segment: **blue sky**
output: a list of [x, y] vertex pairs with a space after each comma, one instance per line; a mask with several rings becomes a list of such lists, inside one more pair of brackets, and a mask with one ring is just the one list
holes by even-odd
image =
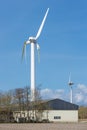
[[85, 0], [47, 0], [14, 0], [16, 1], [11, 0], [5, 1], [7, 0], [1, 0], [0, 3], [0, 90], [4, 90], [3, 91], [19, 87], [23, 87], [30, 84], [30, 46], [27, 47], [27, 66], [25, 61], [21, 62], [22, 49], [24, 41], [28, 39], [29, 36], [35, 36], [37, 32], [43, 18], [48, 7], [50, 8], [48, 16], [45, 25], [41, 34], [38, 40], [40, 47], [40, 63], [37, 62], [37, 52], [36, 55], [36, 84], [37, 86], [41, 84], [41, 88], [43, 97], [52, 98], [56, 98], [56, 97], [64, 99], [69, 100], [69, 94], [70, 90], [68, 86], [68, 78], [71, 71], [71, 78], [74, 83], [73, 88], [74, 93], [73, 98], [74, 102], [80, 104], [87, 104], [87, 1]]

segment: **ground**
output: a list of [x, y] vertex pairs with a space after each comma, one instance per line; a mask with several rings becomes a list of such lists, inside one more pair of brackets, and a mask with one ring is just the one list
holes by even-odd
[[81, 123], [36, 123], [32, 124], [34, 123], [30, 124], [21, 124], [23, 123], [17, 124], [18, 123], [12, 124], [0, 124], [0, 130], [87, 130], [87, 123], [83, 122], [79, 122]]

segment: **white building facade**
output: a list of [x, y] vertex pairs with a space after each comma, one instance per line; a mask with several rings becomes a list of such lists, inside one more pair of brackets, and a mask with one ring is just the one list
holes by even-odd
[[[37, 116], [39, 120], [39, 121], [43, 121], [48, 120], [50, 122], [78, 122], [78, 107], [79, 109], [78, 105], [70, 103], [60, 99], [52, 99], [54, 100], [45, 101], [44, 104], [46, 104], [47, 108], [48, 109], [42, 110], [44, 111], [40, 113], [40, 111], [37, 115]], [[28, 111], [20, 111], [22, 112], [16, 111], [14, 113], [14, 117], [17, 122], [19, 122], [19, 119], [20, 117], [25, 119], [27, 120], [29, 116], [31, 119], [32, 120], [36, 120], [35, 117], [35, 112], [31, 110], [30, 111], [26, 112]]]
[[[49, 110], [48, 113], [48, 120], [51, 122], [78, 122], [78, 109], [77, 111], [75, 110], [76, 111], [70, 110]], [[45, 112], [44, 110], [43, 118], [41, 119], [44, 119], [42, 120], [47, 119], [47, 111]]]

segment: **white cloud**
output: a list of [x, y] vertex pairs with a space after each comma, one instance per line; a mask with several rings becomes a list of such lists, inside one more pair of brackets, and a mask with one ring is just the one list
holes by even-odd
[[[62, 99], [68, 101], [70, 101], [70, 92], [69, 91], [67, 92], [63, 89], [58, 89], [54, 90], [47, 88], [42, 90], [41, 91], [41, 96], [45, 99], [52, 99], [57, 98]], [[78, 84], [76, 88], [73, 88], [73, 103], [80, 105], [87, 105], [87, 86], [83, 84]]]
[[87, 87], [86, 86], [82, 84], [78, 84], [77, 88], [84, 93], [87, 94]]
[[79, 103], [83, 101], [84, 99], [84, 97], [82, 93], [76, 93], [74, 98], [76, 103]]
[[62, 98], [63, 96], [64, 90], [62, 89], [53, 90], [51, 89], [46, 88], [46, 89], [41, 90], [41, 96], [44, 98], [50, 99], [55, 98]]
[[77, 88], [74, 93], [75, 97], [74, 95], [74, 99], [75, 103], [78, 103], [83, 105], [87, 105], [87, 86], [83, 84], [79, 84], [78, 83]]

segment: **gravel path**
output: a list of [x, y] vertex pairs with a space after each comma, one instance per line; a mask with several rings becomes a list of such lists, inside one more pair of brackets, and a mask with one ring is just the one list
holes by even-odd
[[87, 130], [87, 123], [40, 123], [34, 124], [36, 123], [32, 124], [34, 123], [30, 124], [0, 124], [0, 130]]

